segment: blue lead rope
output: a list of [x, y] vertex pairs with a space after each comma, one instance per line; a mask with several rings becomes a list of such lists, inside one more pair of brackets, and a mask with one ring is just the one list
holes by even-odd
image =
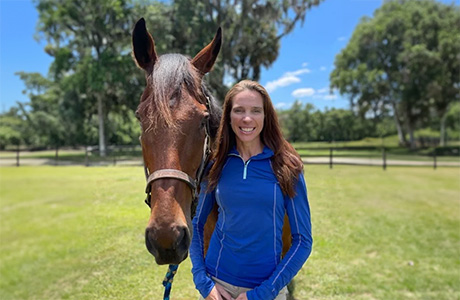
[[166, 300], [170, 300], [170, 294], [174, 277], [177, 271], [178, 267], [178, 265], [169, 265], [168, 271], [163, 281], [163, 286], [165, 287], [164, 298], [162, 299]]

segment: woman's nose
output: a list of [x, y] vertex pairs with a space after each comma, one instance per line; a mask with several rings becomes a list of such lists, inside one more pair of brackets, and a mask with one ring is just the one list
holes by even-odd
[[251, 116], [248, 114], [247, 114], [243, 117], [243, 121], [248, 122], [252, 120]]

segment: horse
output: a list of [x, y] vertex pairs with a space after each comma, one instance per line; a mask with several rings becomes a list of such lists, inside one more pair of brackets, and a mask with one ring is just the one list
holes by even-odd
[[[187, 258], [192, 234], [192, 211], [199, 187], [199, 183], [210, 153], [206, 153], [214, 142], [222, 112], [203, 82], [203, 76], [212, 69], [222, 45], [222, 31], [218, 29], [212, 41], [191, 59], [179, 54], [165, 54], [159, 57], [155, 50], [155, 42], [145, 25], [145, 21], [142, 17], [135, 25], [132, 37], [134, 59], [137, 65], [145, 71], [146, 85], [135, 114], [141, 125], [142, 132], [140, 138], [147, 182], [146, 192], [147, 196], [146, 203], [152, 208], [145, 232], [145, 243], [148, 250], [155, 258], [156, 263], [160, 265], [166, 264], [177, 265]], [[218, 217], [217, 205], [208, 217], [204, 230], [204, 249], [205, 255]], [[289, 249], [291, 242], [289, 223], [286, 215], [283, 230], [283, 256]]]
[[[212, 69], [220, 49], [222, 41], [222, 31], [218, 29], [212, 41], [191, 59], [180, 54], [166, 54], [158, 56], [155, 50], [155, 43], [142, 18], [135, 25], [132, 36], [133, 52], [134, 59], [138, 66], [145, 71], [146, 85], [135, 114], [141, 125], [142, 132], [140, 138], [147, 182], [147, 203], [152, 208], [145, 232], [145, 243], [148, 250], [155, 258], [157, 264], [178, 264], [187, 258], [192, 234], [192, 207], [196, 198], [199, 180], [204, 168], [206, 152], [216, 135], [221, 115], [221, 109], [207, 89], [203, 80], [204, 75]], [[210, 224], [206, 227], [213, 231], [214, 225]]]

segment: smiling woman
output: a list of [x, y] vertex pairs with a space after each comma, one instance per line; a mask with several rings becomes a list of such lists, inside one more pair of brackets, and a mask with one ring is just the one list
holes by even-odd
[[[227, 93], [223, 106], [223, 115], [218, 131], [214, 156], [214, 163], [210, 171], [208, 183], [203, 183], [196, 215], [193, 221], [194, 233], [190, 250], [195, 284], [203, 298], [207, 300], [236, 299], [285, 300], [287, 296], [286, 286], [306, 261], [311, 251], [312, 242], [309, 207], [304, 179], [302, 173], [303, 164], [299, 156], [288, 142], [283, 138], [274, 108], [267, 91], [257, 82], [244, 80], [237, 84]], [[206, 255], [203, 247], [204, 235], [204, 225], [215, 205], [219, 206], [217, 222]]]
[[251, 153], [258, 153], [262, 152], [262, 144], [260, 138], [260, 134], [263, 128], [264, 116], [263, 101], [262, 97], [257, 91], [245, 90], [233, 96], [233, 106], [230, 115], [232, 129], [235, 134], [240, 151], [246, 161], [252, 156]]

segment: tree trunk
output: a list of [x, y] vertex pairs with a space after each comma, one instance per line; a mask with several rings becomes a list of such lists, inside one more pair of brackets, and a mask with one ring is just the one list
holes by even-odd
[[98, 109], [99, 132], [99, 152], [101, 157], [105, 157], [106, 155], [105, 133], [104, 124], [104, 112], [103, 108], [102, 97], [99, 95], [97, 95]]
[[446, 131], [445, 124], [447, 116], [447, 109], [441, 117], [440, 122], [440, 146], [442, 147], [446, 146]]
[[402, 126], [397, 109], [396, 105], [394, 101], [391, 101], [392, 106], [393, 110], [393, 114], [395, 122], [398, 135], [399, 142], [400, 144], [405, 146], [407, 145], [407, 141], [405, 135], [405, 133], [402, 127]]

